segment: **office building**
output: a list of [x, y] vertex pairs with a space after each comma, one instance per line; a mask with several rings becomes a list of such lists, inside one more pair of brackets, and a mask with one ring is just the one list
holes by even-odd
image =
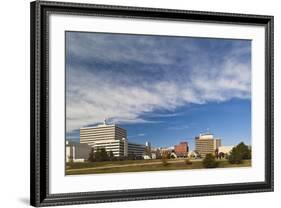
[[145, 155], [146, 146], [142, 144], [132, 143], [133, 142], [128, 142], [128, 154], [129, 156], [142, 157]]
[[92, 142], [87, 143], [93, 148], [94, 148], [94, 152], [98, 150], [99, 149], [104, 148], [106, 152], [112, 152], [115, 157], [122, 157], [127, 156], [127, 142], [125, 138], [121, 140], [103, 140]]
[[128, 147], [127, 134], [126, 130], [114, 124], [107, 124], [106, 124], [105, 120], [104, 123], [93, 127], [86, 127], [80, 128], [80, 143], [83, 144], [87, 144], [92, 147], [96, 152], [98, 148], [104, 148], [108, 152], [112, 151], [114, 156], [117, 157], [123, 157], [128, 155]]
[[221, 140], [216, 138], [214, 138], [214, 135], [210, 133], [206, 133], [204, 134], [200, 134], [199, 136], [195, 137], [195, 150], [199, 153], [201, 157], [205, 157], [207, 153], [208, 154], [215, 154], [215, 150], [219, 148], [221, 145]]
[[178, 158], [179, 157], [186, 157], [188, 156], [189, 146], [188, 148], [188, 143], [186, 142], [180, 142], [180, 143], [174, 146], [174, 151]]

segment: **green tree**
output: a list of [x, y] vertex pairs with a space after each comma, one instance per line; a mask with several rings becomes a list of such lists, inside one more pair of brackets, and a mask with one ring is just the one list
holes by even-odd
[[242, 159], [251, 159], [251, 151], [247, 145], [246, 145], [242, 142], [240, 143], [236, 146], [236, 147], [238, 151], [242, 154]]
[[251, 159], [251, 151], [249, 147], [242, 142], [241, 142], [231, 150], [230, 155], [229, 154], [228, 159], [229, 163], [234, 164], [240, 164], [245, 159]]
[[229, 157], [228, 158], [229, 163], [232, 164], [238, 164], [242, 163], [243, 156], [241, 152], [235, 147], [231, 150]]
[[221, 159], [225, 157], [225, 153], [221, 152], [218, 154], [219, 159]]
[[111, 152], [110, 150], [108, 155], [110, 160], [115, 160], [115, 157], [112, 151]]
[[218, 159], [219, 157], [219, 152], [217, 148], [215, 150], [215, 158]]
[[162, 154], [162, 156], [161, 160], [163, 165], [166, 166], [168, 165], [168, 159], [170, 159], [170, 156], [168, 152], [164, 151]]
[[171, 159], [175, 159], [176, 158], [172, 153], [170, 157]]
[[132, 153], [128, 155], [128, 160], [135, 160], [136, 159], [136, 155], [133, 153]]
[[94, 150], [95, 149], [91, 148], [91, 152], [89, 154], [88, 161], [93, 162], [95, 161], [95, 157]]
[[109, 157], [105, 149], [106, 148], [98, 148], [94, 155], [95, 159], [95, 161], [108, 161], [109, 159]]
[[208, 155], [207, 153], [203, 161], [203, 166], [206, 168], [216, 168], [218, 166], [218, 162], [216, 160], [214, 155], [209, 153]]

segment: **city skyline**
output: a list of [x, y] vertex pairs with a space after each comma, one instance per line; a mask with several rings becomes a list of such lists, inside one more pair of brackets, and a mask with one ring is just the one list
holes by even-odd
[[[204, 127], [196, 126], [196, 119], [193, 117], [198, 117], [199, 120], [203, 118], [198, 116], [198, 111], [206, 111], [205, 107], [201, 108], [195, 107], [192, 112], [186, 112], [193, 118], [191, 125], [182, 124], [165, 127], [166, 124], [170, 125], [173, 120], [171, 120], [171, 117], [175, 117], [174, 119], [178, 118], [179, 114], [178, 116], [172, 115], [167, 116], [169, 119], [170, 123], [162, 121], [161, 126], [166, 128], [166, 132], [169, 132], [169, 134], [165, 136], [165, 139], [161, 139], [162, 143], [154, 143], [158, 140], [152, 138], [154, 133], [157, 137], [157, 132], [153, 133], [155, 129], [153, 126], [149, 129], [149, 133], [142, 131], [143, 125], [150, 125], [148, 124], [143, 124], [135, 125], [129, 124], [117, 125], [127, 130], [127, 138], [132, 142], [140, 143], [145, 144], [146, 141], [152, 142], [152, 146], [157, 148], [164, 147], [173, 147], [174, 145], [183, 141], [187, 141], [189, 146], [191, 150], [194, 150], [195, 142], [195, 137], [202, 133], [210, 132], [216, 137], [222, 139], [223, 146], [236, 145], [240, 142], [244, 142], [246, 144], [251, 144], [251, 140], [246, 138], [239, 137], [237, 132], [232, 132], [233, 137], [229, 138], [224, 137], [225, 133], [230, 134], [229, 130], [224, 131], [220, 129], [211, 124], [207, 125]], [[236, 109], [234, 109], [224, 105], [225, 108], [221, 110], [225, 112], [229, 111], [238, 117], [243, 113], [248, 112], [245, 108], [241, 113], [241, 109], [238, 105]], [[228, 121], [222, 116], [225, 114], [221, 114], [219, 120], [225, 122], [236, 123], [236, 119]], [[79, 142], [79, 132], [81, 131], [76, 131], [75, 136], [76, 137], [69, 139], [71, 140]], [[244, 122], [236, 124], [239, 125], [241, 129], [246, 128]], [[221, 106], [216, 104], [212, 107], [217, 106], [219, 110]], [[92, 127], [102, 123], [102, 122], [95, 125], [90, 125], [87, 127]], [[210, 112], [209, 108], [209, 114], [213, 114], [217, 112]], [[115, 124], [108, 121], [107, 119], [108, 124]], [[135, 131], [131, 130], [135, 127]], [[185, 116], [182, 113], [181, 116]], [[136, 134], [131, 134], [133, 132]], [[241, 132], [238, 133], [241, 134]]]
[[66, 32], [66, 139], [73, 140], [79, 140], [79, 128], [85, 126], [92, 126], [101, 122], [104, 118], [126, 129], [128, 134], [128, 139], [139, 143], [143, 143], [148, 140], [155, 146], [172, 146], [182, 141], [187, 141], [194, 150], [194, 137], [208, 129], [223, 141], [223, 145], [235, 145], [242, 141], [250, 145], [251, 138], [251, 41], [202, 38], [173, 37], [94, 33]]

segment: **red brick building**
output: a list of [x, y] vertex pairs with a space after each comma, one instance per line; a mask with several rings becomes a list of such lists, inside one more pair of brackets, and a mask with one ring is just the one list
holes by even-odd
[[186, 157], [188, 154], [189, 149], [188, 144], [187, 142], [180, 142], [179, 144], [174, 146], [174, 148], [175, 154], [179, 157]]

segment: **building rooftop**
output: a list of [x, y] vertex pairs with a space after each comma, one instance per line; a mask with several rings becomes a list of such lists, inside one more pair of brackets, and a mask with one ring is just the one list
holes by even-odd
[[196, 136], [196, 139], [214, 139], [214, 134], [208, 131], [204, 133], [200, 133], [199, 136]]
[[96, 141], [90, 142], [88, 143], [91, 145], [96, 144], [111, 143], [117, 143], [121, 141], [122, 140], [109, 139], [105, 139], [103, 140]]
[[206, 133], [200, 133], [199, 136], [214, 135], [213, 134], [209, 132], [204, 132]]
[[135, 143], [137, 142], [132, 142], [128, 141], [128, 144], [133, 145], [138, 145], [145, 146], [145, 144]]
[[82, 127], [79, 129], [91, 129], [95, 128], [110, 127], [115, 127], [122, 128], [123, 130], [123, 128], [113, 123], [114, 124], [110, 124], [106, 123], [106, 121], [105, 119], [103, 123], [92, 126]]
[[69, 146], [67, 145], [71, 146], [69, 145], [74, 146], [86, 146], [87, 145], [88, 147], [88, 144], [84, 143], [81, 143], [72, 141], [66, 140], [66, 145]]
[[88, 129], [97, 128], [104, 127], [108, 127], [117, 126], [114, 124], [109, 124], [111, 125], [107, 124], [105, 125], [101, 124], [98, 124], [100, 125], [86, 127], [82, 127], [79, 129]]

